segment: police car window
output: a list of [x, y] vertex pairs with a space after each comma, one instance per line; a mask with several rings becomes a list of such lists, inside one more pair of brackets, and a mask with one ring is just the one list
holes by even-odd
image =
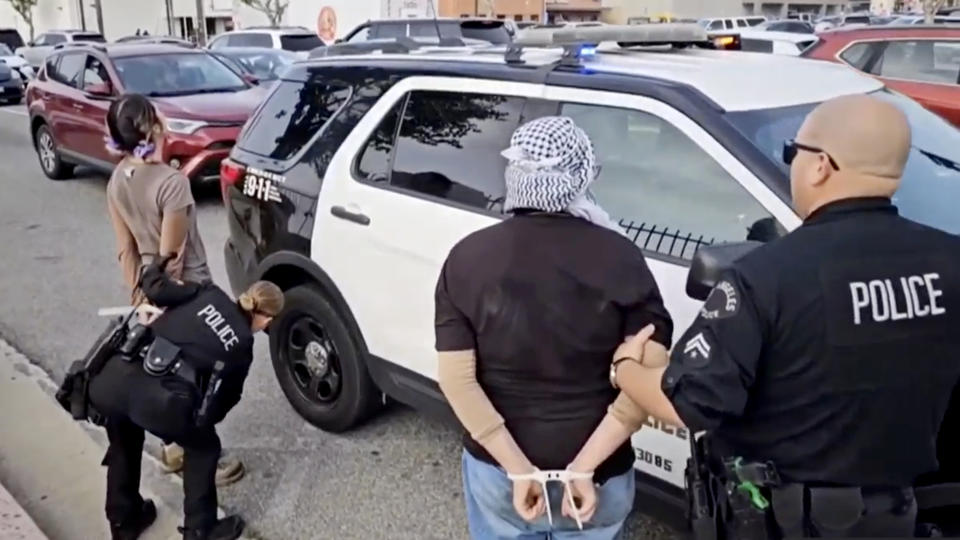
[[873, 53], [876, 44], [872, 43], [857, 43], [850, 46], [843, 51], [840, 56], [843, 60], [851, 66], [860, 70], [864, 70]]
[[356, 173], [360, 179], [372, 182], [387, 182], [389, 178], [390, 166], [390, 159], [394, 146], [397, 127], [400, 116], [406, 103], [406, 99], [401, 99], [384, 118], [373, 134], [368, 140], [356, 163]]
[[887, 44], [879, 61], [874, 67], [872, 72], [883, 77], [925, 82], [956, 85], [960, 79], [960, 41], [915, 40], [917, 41], [892, 41]]
[[248, 126], [238, 144], [242, 149], [278, 160], [283, 161], [293, 158], [349, 99], [351, 88], [332, 83], [283, 81], [278, 84], [274, 93], [270, 96], [252, 125]]
[[[912, 129], [913, 143], [900, 188], [893, 199], [904, 217], [956, 234], [960, 234], [960, 214], [956, 210], [956, 201], [960, 199], [960, 131], [943, 119], [905, 96], [884, 90], [872, 94], [896, 105], [906, 114]], [[783, 141], [794, 137], [805, 118], [818, 104], [813, 103], [796, 106], [726, 113], [726, 118], [736, 128], [768, 159], [782, 171], [781, 180], [785, 188], [788, 184], [789, 167], [782, 162]]]
[[519, 124], [519, 117], [525, 102], [524, 98], [482, 94], [418, 91], [410, 94], [401, 117], [389, 181], [392, 187], [438, 198], [464, 205], [496, 212], [502, 211], [504, 191], [504, 169], [507, 163], [499, 153], [509, 146], [509, 139]]
[[696, 143], [671, 124], [660, 118], [640, 111], [610, 107], [567, 103], [562, 106], [562, 114], [569, 116], [590, 135], [599, 159], [602, 172], [591, 188], [599, 202], [638, 245], [651, 252], [689, 260], [699, 246], [713, 243], [743, 241], [749, 239], [768, 240], [777, 235], [771, 215], [728, 173]]

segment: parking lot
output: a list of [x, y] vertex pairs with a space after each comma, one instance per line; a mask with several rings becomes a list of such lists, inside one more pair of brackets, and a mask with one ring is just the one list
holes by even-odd
[[[287, 404], [272, 372], [265, 338], [258, 338], [255, 363], [240, 404], [219, 429], [226, 449], [237, 454], [247, 466], [247, 476], [236, 485], [221, 489], [221, 504], [230, 511], [239, 511], [249, 520], [256, 535], [268, 539], [365, 538], [423, 539], [467, 538], [461, 494], [459, 433], [451, 427], [421, 416], [406, 407], [395, 406], [360, 429], [341, 435], [326, 434], [306, 423]], [[98, 307], [123, 305], [126, 296], [115, 256], [113, 237], [106, 213], [105, 176], [79, 168], [76, 179], [55, 183], [42, 174], [29, 138], [24, 106], [0, 106], [0, 243], [5, 249], [0, 294], [0, 337], [10, 342], [59, 381], [70, 362], [80, 356], [105, 323], [95, 315]], [[227, 235], [225, 216], [216, 186], [197, 190], [201, 231], [215, 280], [226, 285], [222, 248]], [[676, 533], [636, 513], [630, 521], [627, 538], [670, 538]], [[176, 505], [180, 489], [172, 485], [151, 487]], [[156, 441], [150, 441], [151, 451], [156, 451]]]

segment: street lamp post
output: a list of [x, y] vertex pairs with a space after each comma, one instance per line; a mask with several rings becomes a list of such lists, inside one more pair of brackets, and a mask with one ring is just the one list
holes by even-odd
[[101, 0], [94, 0], [94, 4], [95, 8], [98, 27], [99, 31], [101, 35], [105, 35], [102, 9]]
[[196, 0], [196, 7], [197, 23], [195, 28], [197, 39], [197, 44], [200, 46], [206, 46], [206, 28], [204, 11], [203, 0]]

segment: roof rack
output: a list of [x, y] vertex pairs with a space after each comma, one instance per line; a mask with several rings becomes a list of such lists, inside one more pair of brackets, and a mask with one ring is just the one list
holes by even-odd
[[715, 48], [715, 42], [698, 24], [686, 23], [653, 23], [629, 25], [609, 25], [593, 27], [531, 28], [521, 30], [514, 41], [507, 49], [505, 56], [507, 63], [515, 64], [522, 63], [522, 55], [524, 47], [562, 47], [564, 51], [560, 63], [567, 65], [579, 65], [581, 57], [594, 55], [600, 43], [613, 42], [622, 48], [668, 46], [682, 48], [693, 46], [708, 48]]
[[92, 42], [78, 41], [72, 42], [66, 42], [55, 45], [53, 49], [55, 50], [59, 50], [67, 48], [92, 48], [96, 50], [102, 51], [106, 51], [106, 46], [102, 44]]

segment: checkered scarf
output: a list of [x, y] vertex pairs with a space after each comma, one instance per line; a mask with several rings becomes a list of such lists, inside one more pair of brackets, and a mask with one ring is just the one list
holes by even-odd
[[568, 117], [552, 116], [537, 119], [520, 126], [511, 137], [510, 147], [501, 153], [509, 161], [505, 171], [506, 191], [505, 210], [530, 209], [548, 212], [565, 212], [616, 231], [622, 232], [603, 209], [599, 207], [589, 190], [590, 184], [596, 179], [600, 170], [592, 144], [587, 134]]

